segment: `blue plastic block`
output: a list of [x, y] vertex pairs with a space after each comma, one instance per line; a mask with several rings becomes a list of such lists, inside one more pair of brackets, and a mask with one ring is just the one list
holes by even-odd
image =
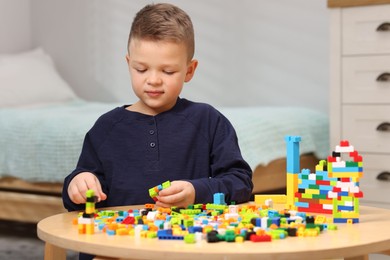
[[299, 144], [300, 140], [301, 142], [301, 137], [299, 136], [287, 136], [286, 135], [285, 140], [287, 143], [287, 172], [292, 173], [299, 173], [300, 171], [300, 163]]
[[339, 167], [341, 168], [337, 167], [333, 167], [332, 170], [334, 172], [362, 172], [362, 167]]
[[305, 208], [309, 208], [309, 203], [305, 202], [295, 202], [295, 206], [298, 207]]
[[333, 221], [333, 223], [346, 223], [349, 221], [347, 220], [352, 220], [352, 222], [353, 224], [358, 223], [359, 223], [359, 219], [357, 218], [350, 219], [344, 218], [334, 218]]
[[340, 205], [337, 207], [338, 211], [353, 211], [354, 209], [354, 207], [352, 206], [342, 206]]
[[215, 193], [214, 196], [214, 200], [213, 204], [222, 205], [226, 205], [225, 200], [225, 195], [222, 193]]

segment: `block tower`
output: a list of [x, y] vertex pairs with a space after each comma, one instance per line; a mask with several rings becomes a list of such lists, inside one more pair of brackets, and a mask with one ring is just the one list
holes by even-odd
[[296, 209], [295, 204], [295, 194], [298, 189], [298, 175], [300, 172], [300, 160], [299, 143], [301, 140], [301, 136], [285, 136], [285, 140], [287, 144], [287, 163], [286, 167], [287, 173], [287, 201], [286, 206], [290, 209]]
[[[338, 179], [337, 183], [333, 188], [333, 190], [328, 192], [328, 197], [333, 199], [333, 218], [334, 223], [359, 223], [359, 199], [363, 197], [363, 193], [360, 189], [359, 184], [360, 180], [363, 176], [363, 158], [354, 148], [348, 141], [341, 141], [340, 145], [336, 146], [335, 151], [328, 158], [327, 166], [329, 177]], [[349, 157], [351, 161], [343, 161], [343, 156], [341, 155], [345, 155], [344, 157]]]
[[[302, 212], [332, 214], [334, 223], [359, 223], [359, 199], [363, 197], [362, 193], [359, 186], [360, 179], [363, 175], [363, 160], [361, 156], [348, 141], [341, 141], [339, 146], [337, 146], [328, 160], [322, 160], [317, 165], [314, 173], [311, 173], [309, 169], [303, 169], [300, 173], [299, 164], [299, 143], [302, 139], [298, 136], [286, 136], [285, 140], [287, 143], [287, 198], [286, 203], [287, 208], [293, 209]], [[349, 157], [351, 161], [344, 161], [344, 157]]]
[[86, 192], [86, 196], [85, 211], [83, 214], [79, 216], [78, 221], [78, 228], [79, 234], [94, 234], [95, 212], [95, 204], [97, 200], [97, 198], [94, 194], [94, 190], [89, 190]]

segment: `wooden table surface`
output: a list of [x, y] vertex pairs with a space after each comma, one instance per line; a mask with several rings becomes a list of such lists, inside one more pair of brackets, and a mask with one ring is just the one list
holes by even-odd
[[390, 0], [328, 0], [327, 3], [329, 8], [345, 7], [364, 6], [369, 5], [388, 4], [390, 3]]
[[[382, 252], [390, 254], [390, 210], [385, 209], [361, 206], [360, 224], [337, 224], [338, 231], [323, 231], [318, 237], [287, 237], [286, 239], [269, 242], [256, 243], [249, 241], [242, 243], [230, 243], [226, 242], [208, 243], [204, 240], [195, 244], [187, 244], [181, 240], [163, 240], [143, 238], [137, 238], [129, 236], [110, 236], [104, 233], [89, 235], [79, 235], [77, 226], [72, 224], [72, 220], [78, 214], [74, 212], [60, 214], [49, 217], [39, 222], [37, 227], [38, 237], [46, 242], [45, 259], [65, 259], [65, 249], [67, 249], [116, 258], [135, 259], [236, 259], [244, 260], [264, 258], [275, 259], [324, 259], [344, 257], [346, 259], [365, 259], [369, 253]], [[115, 210], [126, 210], [132, 208], [143, 208], [140, 206], [115, 207]]]

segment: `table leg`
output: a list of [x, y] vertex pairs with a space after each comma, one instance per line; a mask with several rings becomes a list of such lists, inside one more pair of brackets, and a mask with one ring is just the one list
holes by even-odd
[[349, 257], [345, 257], [344, 260], [369, 260], [369, 256], [367, 255], [363, 255], [361, 256]]
[[66, 260], [66, 253], [65, 249], [61, 248], [46, 242], [45, 245], [45, 251], [44, 260]]

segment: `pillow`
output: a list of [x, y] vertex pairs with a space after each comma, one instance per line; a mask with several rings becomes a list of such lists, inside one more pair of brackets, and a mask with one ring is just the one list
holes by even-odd
[[0, 56], [0, 107], [11, 107], [32, 106], [44, 104], [61, 103], [78, 98], [68, 84], [64, 81], [58, 73], [50, 56], [38, 47], [38, 49], [23, 53], [12, 55], [4, 55]]

